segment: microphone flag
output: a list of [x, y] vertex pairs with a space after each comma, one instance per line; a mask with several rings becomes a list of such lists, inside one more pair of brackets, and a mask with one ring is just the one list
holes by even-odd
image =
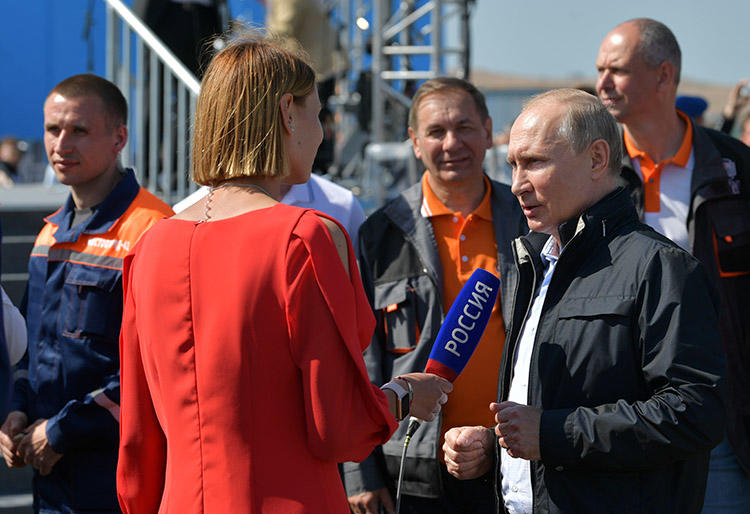
[[500, 282], [496, 275], [478, 267], [472, 274], [453, 303], [439, 331], [427, 362], [424, 372], [435, 374], [453, 382], [463, 370], [473, 353], [485, 329], [498, 294]]

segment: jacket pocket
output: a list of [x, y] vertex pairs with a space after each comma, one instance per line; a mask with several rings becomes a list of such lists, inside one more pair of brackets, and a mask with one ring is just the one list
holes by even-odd
[[716, 205], [718, 213], [710, 218], [714, 229], [713, 239], [719, 273], [722, 278], [750, 274], [750, 211], [744, 201], [738, 197], [721, 201]]
[[65, 303], [63, 326], [63, 335], [72, 338], [99, 338], [116, 339], [119, 335], [122, 307], [122, 294], [120, 285], [121, 272], [117, 270], [76, 265], [71, 265], [65, 280], [63, 299]]
[[567, 298], [561, 304], [558, 317], [561, 319], [576, 318], [598, 317], [610, 315], [613, 316], [629, 316], [632, 310], [633, 298], [620, 296], [612, 296], [608, 297]]
[[390, 353], [401, 354], [410, 352], [414, 350], [419, 339], [419, 329], [417, 324], [416, 307], [417, 298], [414, 289], [407, 283], [403, 281], [398, 281], [375, 285], [374, 293], [374, 308], [381, 311], [383, 317], [386, 340], [386, 348]]
[[[558, 385], [546, 391], [546, 400], [558, 405], [594, 406], [611, 402], [612, 398], [635, 399], [638, 391], [637, 383], [640, 359], [633, 327], [634, 297], [614, 295], [579, 298], [567, 298], [560, 303], [554, 331], [548, 334], [549, 339], [541, 339], [539, 354], [539, 373], [547, 377], [546, 383]], [[613, 382], [615, 376], [624, 378]]]

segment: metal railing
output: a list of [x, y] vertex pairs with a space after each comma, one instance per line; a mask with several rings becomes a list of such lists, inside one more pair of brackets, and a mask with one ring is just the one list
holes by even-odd
[[[405, 0], [397, 4], [392, 0], [353, 0], [329, 0], [329, 7], [346, 27], [340, 41], [349, 69], [339, 75], [339, 128], [342, 138], [354, 150], [343, 152], [345, 162], [338, 158], [338, 169], [331, 178], [357, 192], [363, 205], [372, 210], [419, 179], [421, 169], [413, 155], [410, 142], [388, 142], [400, 137], [386, 129], [386, 110], [393, 116], [398, 110], [405, 118], [411, 99], [393, 87], [393, 83], [435, 77], [450, 72], [463, 76], [467, 67], [468, 36], [463, 25], [469, 14], [466, 0]], [[131, 138], [122, 153], [123, 165], [134, 167], [141, 183], [170, 203], [180, 200], [198, 187], [190, 180], [190, 154], [192, 142], [192, 122], [200, 86], [198, 80], [141, 20], [120, 0], [104, 0], [107, 7], [107, 77], [121, 89], [130, 107]], [[362, 59], [367, 47], [363, 30], [356, 29], [358, 18], [370, 15], [372, 24], [372, 123], [370, 131], [361, 133], [351, 119], [355, 115], [345, 107], [354, 85], [351, 79], [364, 69]], [[492, 148], [485, 157], [485, 169], [492, 178], [509, 181], [503, 162], [505, 157], [498, 148]], [[413, 66], [412, 55], [429, 55], [429, 60], [420, 66]], [[419, 19], [427, 22], [420, 30], [414, 30]]]
[[118, 86], [128, 101], [130, 136], [128, 143], [121, 155], [123, 165], [133, 167], [142, 185], [171, 203], [184, 197], [196, 187], [190, 179], [190, 169], [192, 138], [192, 121], [200, 88], [199, 81], [147, 26], [121, 0], [104, 0], [106, 4], [106, 77]]

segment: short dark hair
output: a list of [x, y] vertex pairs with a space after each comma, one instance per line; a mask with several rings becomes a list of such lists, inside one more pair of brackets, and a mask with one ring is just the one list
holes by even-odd
[[558, 131], [559, 135], [567, 140], [575, 153], [579, 154], [591, 145], [596, 140], [604, 140], [610, 149], [608, 168], [614, 173], [619, 175], [621, 168], [621, 161], [623, 153], [622, 139], [617, 122], [598, 97], [578, 89], [565, 88], [553, 90], [534, 96], [525, 103], [522, 112], [539, 103], [546, 102], [555, 102], [566, 105], [567, 110], [561, 121]]
[[127, 124], [128, 109], [126, 100], [117, 86], [104, 78], [91, 74], [78, 74], [65, 79], [56, 85], [50, 92], [48, 98], [55, 92], [66, 98], [76, 98], [93, 96], [99, 98], [104, 106], [109, 124], [114, 127]]
[[418, 128], [416, 113], [422, 100], [429, 95], [437, 94], [441, 94], [452, 91], [462, 91], [467, 93], [471, 96], [483, 122], [489, 118], [489, 113], [486, 104], [484, 95], [472, 84], [465, 80], [453, 77], [442, 77], [428, 80], [419, 87], [412, 99], [412, 103], [409, 111], [408, 122], [410, 127], [414, 129]]
[[640, 34], [640, 38], [637, 47], [637, 51], [644, 61], [649, 67], [654, 68], [667, 61], [673, 65], [675, 72], [674, 76], [675, 80], [675, 85], [679, 84], [681, 72], [681, 49], [673, 33], [667, 26], [660, 22], [649, 18], [639, 18], [628, 21], [638, 27]]

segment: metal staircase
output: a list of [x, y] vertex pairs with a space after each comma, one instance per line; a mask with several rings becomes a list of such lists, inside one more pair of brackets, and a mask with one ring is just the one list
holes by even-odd
[[[368, 150], [368, 145], [389, 145], [406, 139], [406, 119], [410, 102], [410, 92], [418, 81], [447, 74], [464, 77], [468, 72], [469, 48], [468, 23], [471, 0], [330, 0], [325, 4], [333, 30], [339, 28], [339, 47], [344, 58], [344, 68], [337, 73], [337, 92], [331, 102], [335, 112], [337, 140], [332, 178], [356, 190], [366, 206], [377, 207], [396, 192], [395, 188], [417, 180], [417, 167], [410, 152], [389, 153], [379, 146]], [[121, 0], [104, 0], [107, 7], [107, 77], [121, 88], [131, 108], [131, 138], [122, 156], [125, 165], [134, 166], [140, 182], [169, 202], [176, 202], [196, 187], [189, 179], [192, 118], [200, 86], [197, 80], [141, 20], [137, 18]], [[394, 155], [406, 155], [406, 162], [394, 162]], [[370, 122], [363, 125], [362, 117]]]
[[131, 129], [131, 138], [121, 155], [124, 165], [134, 167], [140, 183], [172, 204], [196, 188], [189, 178], [192, 122], [200, 86], [197, 79], [142, 21], [120, 0], [104, 0], [106, 4], [106, 76], [121, 89], [130, 107], [128, 125]]

